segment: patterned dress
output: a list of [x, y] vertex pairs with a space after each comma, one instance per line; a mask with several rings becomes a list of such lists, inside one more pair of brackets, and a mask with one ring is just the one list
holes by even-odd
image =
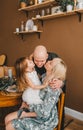
[[[35, 118], [21, 118], [12, 120], [12, 124], [15, 129], [16, 130], [53, 130], [53, 128], [55, 128], [57, 126], [58, 122], [58, 116], [57, 109], [57, 105], [56, 105], [58, 101], [60, 93], [61, 93], [61, 89], [55, 89], [57, 90], [50, 89], [52, 88], [48, 86], [48, 87], [42, 90], [40, 90], [40, 97], [43, 101], [42, 104], [36, 104], [30, 105], [30, 111], [32, 111], [33, 113], [33, 111], [37, 113], [37, 117]], [[18, 111], [19, 113], [19, 110]]]

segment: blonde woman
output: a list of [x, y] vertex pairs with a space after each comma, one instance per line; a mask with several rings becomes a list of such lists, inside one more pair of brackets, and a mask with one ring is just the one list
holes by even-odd
[[[28, 106], [28, 108], [30, 112], [23, 111], [20, 117], [21, 118], [18, 118], [18, 114], [20, 110], [17, 111], [9, 114], [9, 115], [6, 116], [5, 121], [6, 126], [6, 130], [25, 130], [52, 130], [57, 126], [58, 122], [58, 118], [57, 107], [56, 105], [58, 101], [60, 93], [62, 92], [61, 88], [56, 88], [56, 90], [52, 89], [53, 88], [48, 85], [48, 86], [41, 90], [40, 91], [39, 95], [42, 101], [42, 103], [38, 104], [32, 104]], [[66, 77], [66, 72], [67, 68], [63, 60], [59, 58], [56, 58], [51, 61], [47, 62], [45, 65], [46, 71], [46, 75], [43, 82], [45, 83], [48, 82], [54, 78], [56, 78], [57, 81], [58, 77], [60, 80], [64, 81]]]

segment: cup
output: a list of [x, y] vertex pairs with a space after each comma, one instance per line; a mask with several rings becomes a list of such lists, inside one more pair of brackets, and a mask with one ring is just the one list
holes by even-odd
[[16, 32], [18, 33], [19, 32], [19, 28], [16, 28]]
[[8, 77], [12, 78], [12, 69], [8, 69]]
[[39, 5], [41, 2], [42, 4], [42, 0], [38, 0]]
[[39, 18], [40, 17], [39, 13], [37, 16], [36, 14], [36, 18]]
[[37, 31], [38, 27], [37, 29], [37, 25], [34, 25], [33, 27], [33, 31]]

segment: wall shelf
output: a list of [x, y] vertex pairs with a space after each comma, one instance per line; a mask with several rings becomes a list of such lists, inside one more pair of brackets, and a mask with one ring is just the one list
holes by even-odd
[[33, 16], [32, 20], [40, 20], [42, 23], [43, 26], [43, 21], [45, 20], [52, 19], [60, 17], [64, 17], [73, 15], [77, 14], [79, 17], [79, 22], [81, 22], [81, 14], [83, 13], [83, 9], [76, 9], [78, 10], [73, 10], [70, 12], [63, 12], [51, 14], [49, 15], [41, 16], [38, 18], [34, 18]]
[[30, 11], [35, 10], [41, 8], [48, 7], [46, 6], [51, 6], [57, 2], [54, 0], [48, 0], [39, 4], [35, 4], [31, 6], [29, 6], [22, 8], [18, 9], [18, 11]]
[[[79, 18], [79, 22], [81, 22], [81, 18], [83, 11], [83, 9], [77, 9], [73, 10], [69, 12], [65, 12], [55, 13], [43, 16], [37, 17], [39, 18], [33, 17], [32, 20], [37, 20], [41, 21], [43, 27], [43, 25], [44, 20], [54, 19], [55, 18], [62, 17], [71, 16], [77, 14], [78, 18]], [[38, 10], [39, 9], [47, 8], [48, 7], [49, 8], [56, 5], [57, 4], [55, 0], [48, 0], [39, 4], [36, 4], [22, 8], [18, 9], [20, 11], [25, 11], [26, 13], [26, 14], [30, 11]], [[14, 32], [14, 34], [21, 35], [22, 40], [24, 36], [26, 34], [38, 33], [36, 34], [38, 34], [38, 38], [40, 38], [40, 33], [43, 31], [39, 30], [37, 31], [26, 31]]]
[[73, 12], [64, 12], [51, 14], [49, 15], [41, 16], [38, 18], [32, 18], [32, 20], [44, 20], [53, 19], [58, 17], [62, 17], [70, 15], [72, 15], [76, 14], [75, 11], [71, 11]]
[[26, 31], [14, 32], [14, 34], [19, 35], [21, 35], [22, 40], [25, 34], [30, 34], [37, 33], [38, 35], [39, 40], [40, 38], [40, 33], [42, 33], [42, 31], [41, 30], [35, 31], [31, 31], [33, 30], [29, 31]]

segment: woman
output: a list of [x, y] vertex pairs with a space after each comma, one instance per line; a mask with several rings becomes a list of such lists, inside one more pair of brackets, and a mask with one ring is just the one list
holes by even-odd
[[[33, 104], [29, 105], [28, 109], [29, 109], [30, 112], [23, 111], [20, 117], [19, 119], [18, 116], [19, 110], [15, 112], [11, 113], [5, 118], [6, 130], [52, 130], [57, 126], [58, 122], [57, 106], [56, 105], [58, 101], [60, 93], [61, 93], [61, 89], [59, 88], [58, 88], [55, 90], [53, 89], [49, 86], [41, 90], [40, 91], [40, 95], [39, 95], [42, 101], [42, 103], [40, 104], [35, 104], [37, 105]], [[48, 82], [51, 78], [51, 80], [54, 78], [58, 79], [58, 78], [63, 81], [65, 80], [66, 76], [66, 72], [67, 68], [64, 62], [59, 58], [57, 58], [57, 62], [56, 63], [56, 58], [51, 61], [47, 62], [45, 66], [46, 70], [46, 76], [44, 82]]]

